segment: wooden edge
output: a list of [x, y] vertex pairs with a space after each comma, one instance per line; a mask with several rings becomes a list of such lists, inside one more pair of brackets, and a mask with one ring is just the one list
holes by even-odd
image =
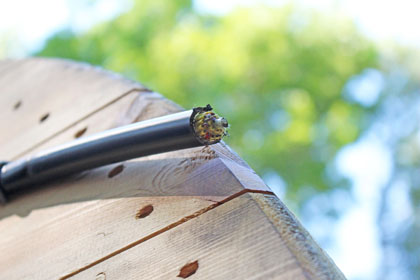
[[80, 71], [84, 70], [92, 72], [99, 75], [108, 77], [112, 80], [117, 80], [124, 83], [128, 84], [132, 84], [132, 86], [144, 90], [150, 91], [148, 88], [136, 81], [129, 79], [123, 75], [89, 63], [81, 61], [75, 61], [70, 59], [55, 57], [26, 57], [28, 58], [8, 59], [4, 59], [0, 60], [0, 64], [5, 64], [4, 70], [11, 70], [7, 67], [14, 66], [12, 71], [17, 71], [21, 70], [20, 67], [27, 67], [28, 65], [35, 66], [44, 67], [45, 63], [52, 64], [60, 65], [62, 67], [73, 69], [77, 71]]
[[274, 195], [262, 195], [256, 196], [251, 193], [254, 199], [260, 208], [270, 220], [279, 233], [291, 252], [295, 257], [307, 274], [310, 279], [346, 279], [343, 273], [341, 272], [333, 261], [322, 248], [321, 249], [291, 211]]
[[[244, 191], [238, 194], [247, 192], [251, 195], [279, 233], [291, 252], [295, 257], [307, 274], [310, 279], [346, 279], [343, 273], [341, 272], [333, 261], [321, 247], [317, 244], [309, 233], [302, 225], [294, 215], [269, 188], [257, 174], [249, 167], [225, 158], [221, 159], [225, 165], [230, 171], [240, 184], [244, 187]], [[255, 195], [256, 193], [265, 195]]]
[[173, 223], [118, 250], [64, 276], [59, 279], [67, 279], [98, 264], [159, 235], [220, 206], [245, 194], [249, 194], [271, 223], [289, 250], [291, 254], [295, 257], [297, 262], [301, 267], [308, 279], [346, 279], [345, 277], [328, 255], [317, 244], [293, 214], [273, 193], [267, 190], [265, 185], [257, 187], [258, 182], [255, 182], [251, 188], [247, 187], [247, 173], [253, 177], [258, 177], [253, 171], [238, 164], [241, 168], [238, 169], [232, 168], [235, 163], [220, 159], [230, 171], [235, 179], [244, 187], [244, 189], [229, 196], [224, 199], [197, 211], [191, 215], [185, 217], [180, 220]]

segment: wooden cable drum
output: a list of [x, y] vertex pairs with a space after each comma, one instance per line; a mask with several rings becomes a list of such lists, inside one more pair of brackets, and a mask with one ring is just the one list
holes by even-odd
[[[343, 275], [292, 214], [246, 163], [222, 142], [217, 144], [138, 158], [97, 168], [61, 179], [12, 198], [6, 205], [0, 205], [0, 279], [269, 279], [344, 279]], [[85, 64], [65, 60], [32, 58], [0, 61], [0, 160], [13, 160], [75, 139], [120, 126], [181, 111], [181, 107], [142, 86], [113, 73]]]

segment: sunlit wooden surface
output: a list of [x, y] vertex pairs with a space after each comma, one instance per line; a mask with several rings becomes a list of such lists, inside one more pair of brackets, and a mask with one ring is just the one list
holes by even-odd
[[[7, 205], [0, 207], [0, 279], [239, 279], [344, 279], [342, 274], [291, 213], [246, 163], [224, 144], [220, 143], [210, 147], [202, 147], [136, 159], [95, 169], [43, 187], [21, 196], [13, 197]], [[0, 160], [12, 160], [73, 139], [115, 127], [183, 110], [179, 106], [139, 84], [112, 73], [87, 65], [64, 60], [27, 59], [0, 62]]]

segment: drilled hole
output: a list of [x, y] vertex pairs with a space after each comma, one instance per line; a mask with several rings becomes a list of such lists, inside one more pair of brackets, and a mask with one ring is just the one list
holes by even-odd
[[177, 277], [186, 278], [194, 274], [198, 268], [199, 267], [198, 262], [199, 261], [194, 261], [196, 262], [189, 263], [185, 265], [180, 269], [180, 273], [177, 276]]
[[144, 207], [137, 212], [135, 218], [138, 219], [144, 218], [151, 214], [152, 213], [154, 209], [152, 205], [148, 205]]
[[22, 104], [22, 103], [23, 102], [20, 101], [16, 102], [14, 106], [13, 105], [14, 110], [16, 110], [20, 108]]
[[120, 164], [122, 165], [119, 165], [114, 168], [108, 173], [108, 177], [111, 178], [119, 174], [123, 171], [124, 167], [124, 165]]
[[102, 273], [98, 273], [95, 278], [95, 280], [106, 280], [106, 276], [105, 272], [100, 272]]
[[78, 138], [82, 136], [87, 130], [87, 127], [84, 128], [75, 133], [74, 138]]
[[41, 123], [48, 119], [50, 114], [48, 113], [44, 114], [40, 119], [40, 123]]

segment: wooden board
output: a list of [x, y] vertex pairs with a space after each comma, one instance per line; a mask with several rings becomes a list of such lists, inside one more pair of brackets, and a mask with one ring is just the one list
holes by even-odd
[[273, 279], [281, 275], [285, 279], [305, 279], [306, 275], [297, 262], [276, 230], [249, 194], [244, 194], [188, 221], [147, 241], [142, 243], [75, 275], [72, 279], [92, 279], [101, 274], [106, 275], [107, 279], [122, 279], [120, 275], [124, 275], [124, 279], [139, 279], [139, 275], [144, 279], [176, 279], [184, 265], [198, 261], [198, 268], [191, 279]]
[[[148, 91], [142, 86], [119, 76], [84, 64], [61, 60], [43, 60], [41, 64], [39, 59], [29, 59], [12, 62], [6, 62], [4, 67], [0, 67], [0, 103], [2, 107], [0, 111], [0, 127], [7, 130], [2, 132], [0, 140], [0, 151], [3, 159], [11, 159], [28, 151], [33, 147], [58, 134], [66, 128], [90, 115], [132, 91]], [[13, 125], [9, 124], [13, 119]]]
[[[201, 279], [337, 279], [344, 278], [334, 264], [310, 237], [293, 216], [248, 165], [223, 143], [210, 147], [196, 148], [146, 157], [94, 169], [14, 198], [0, 209], [0, 279], [52, 279], [74, 277], [82, 279], [171, 279], [182, 264], [193, 262], [181, 276], [196, 266], [193, 259], [199, 259], [199, 270], [190, 278]], [[0, 157], [12, 159], [103, 130], [181, 110], [179, 106], [133, 82], [128, 81], [108, 72], [66, 61], [41, 59], [0, 62], [0, 107], [10, 107], [14, 100], [32, 100], [24, 94], [33, 84], [36, 93], [32, 93], [35, 103], [30, 102], [27, 109], [23, 110], [24, 103], [3, 115], [10, 119], [16, 119], [17, 127], [10, 136], [2, 128], [1, 139], [6, 146], [0, 148]], [[33, 126], [29, 120], [41, 111], [40, 104], [53, 112], [45, 122]], [[66, 88], [64, 100], [70, 102], [71, 96], [87, 100], [74, 102], [72, 106], [65, 106], [65, 101], [57, 101], [64, 93], [56, 93], [60, 87]], [[46, 84], [50, 75], [55, 77], [54, 85]], [[85, 82], [73, 84], [75, 76]], [[0, 123], [0, 127], [7, 127], [5, 121]], [[17, 82], [21, 75], [25, 83]], [[168, 246], [168, 237], [174, 244]], [[11, 139], [19, 139], [14, 143], [9, 143]], [[239, 254], [244, 261], [238, 262]], [[141, 259], [141, 265], [134, 265]]]

